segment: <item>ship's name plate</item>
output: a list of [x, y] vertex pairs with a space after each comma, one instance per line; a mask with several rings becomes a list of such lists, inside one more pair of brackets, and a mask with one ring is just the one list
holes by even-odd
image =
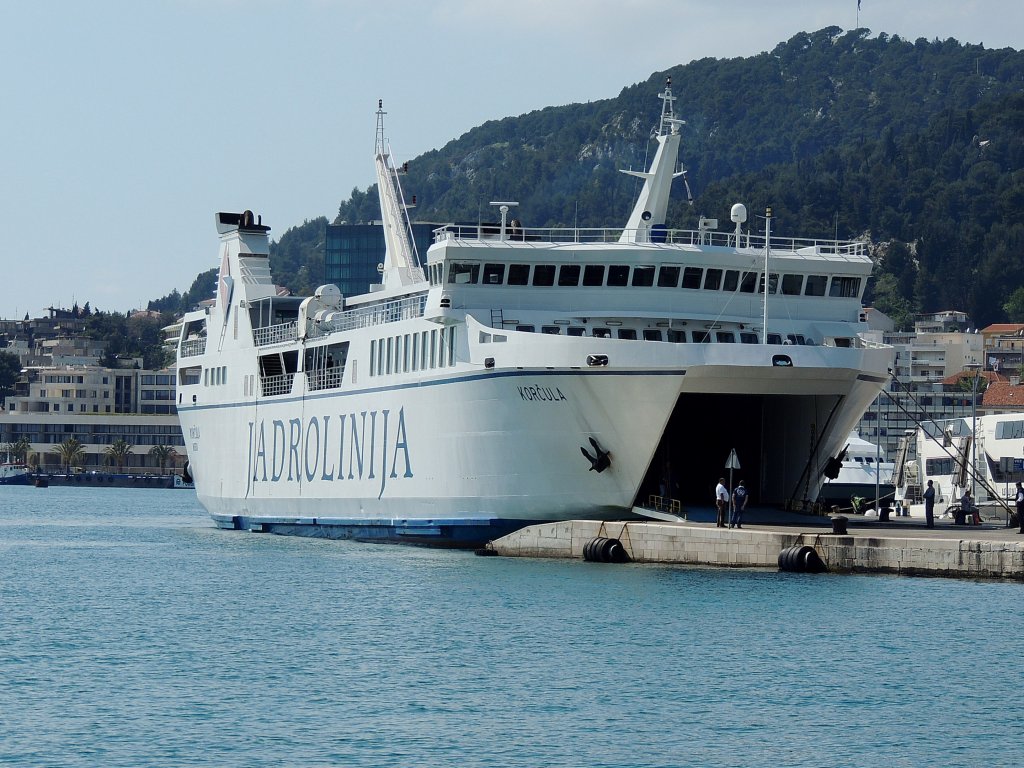
[[534, 385], [517, 386], [518, 394], [523, 401], [534, 402], [540, 402], [559, 403], [569, 400], [559, 387], [555, 387]]

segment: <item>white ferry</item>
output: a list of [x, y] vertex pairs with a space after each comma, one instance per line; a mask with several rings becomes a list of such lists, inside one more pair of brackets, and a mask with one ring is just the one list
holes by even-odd
[[499, 202], [500, 224], [438, 227], [423, 263], [413, 247], [405, 201], [384, 133], [381, 105], [377, 111], [376, 167], [386, 245], [381, 284], [366, 295], [344, 296], [330, 284], [306, 298], [278, 297], [268, 268], [268, 227], [250, 212], [217, 214], [221, 271], [214, 304], [184, 316], [178, 344], [178, 408], [198, 497], [221, 528], [471, 547], [530, 523], [577, 518], [623, 518], [635, 514], [666, 482], [681, 502], [709, 506], [724, 464], [734, 448], [755, 505], [803, 504], [813, 501], [857, 421], [887, 380], [893, 349], [862, 340], [861, 298], [872, 266], [863, 243], [771, 237], [769, 215], [763, 236], [745, 229], [746, 209], [732, 206], [733, 231], [716, 231], [717, 222], [702, 218], [697, 231], [667, 230], [665, 221], [680, 139], [670, 82], [665, 88], [655, 156], [647, 172], [629, 172], [643, 184], [626, 226], [613, 229], [531, 229], [511, 218], [515, 203]]
[[1024, 413], [1001, 413], [977, 416], [975, 428], [970, 417], [925, 422], [902, 439], [895, 466], [896, 496], [899, 504], [910, 511], [911, 516], [924, 516], [922, 492], [931, 479], [936, 490], [936, 514], [940, 514], [950, 506], [958, 503], [964, 492], [970, 489], [977, 504], [990, 507], [997, 516], [1014, 509], [1016, 481], [1024, 481]]
[[847, 443], [840, 455], [841, 465], [838, 475], [833, 479], [827, 479], [819, 494], [819, 502], [844, 506], [850, 506], [854, 498], [862, 498], [865, 504], [873, 505], [878, 495], [878, 508], [892, 504], [895, 488], [892, 481], [894, 466], [894, 462], [887, 460], [880, 450], [878, 445], [862, 438], [856, 432], [852, 432], [847, 439]]

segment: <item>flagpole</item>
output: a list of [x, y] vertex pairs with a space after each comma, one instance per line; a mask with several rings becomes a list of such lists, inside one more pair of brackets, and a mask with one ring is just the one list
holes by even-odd
[[861, 0], [858, 0], [857, 5], [856, 24], [856, 28], [859, 29], [860, 28], [859, 15], [861, 8]]

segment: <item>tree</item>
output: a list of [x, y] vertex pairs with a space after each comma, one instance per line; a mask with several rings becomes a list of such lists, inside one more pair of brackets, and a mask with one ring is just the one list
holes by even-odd
[[20, 361], [17, 355], [7, 352], [0, 352], [0, 403], [5, 402], [7, 396], [13, 394], [14, 390], [14, 385], [21, 371]]
[[1003, 305], [1003, 309], [1011, 322], [1020, 323], [1024, 322], [1024, 287], [1020, 287], [1011, 293]]
[[120, 437], [109, 446], [104, 451], [109, 461], [113, 462], [117, 466], [118, 472], [123, 471], [124, 465], [134, 446]]
[[86, 452], [81, 442], [74, 437], [65, 439], [62, 443], [52, 448], [51, 452], [55, 454], [60, 458], [62, 467], [64, 468], [65, 473], [70, 473], [71, 466], [81, 467], [85, 460]]
[[21, 437], [17, 441], [9, 443], [5, 446], [5, 453], [16, 462], [21, 463], [25, 463], [28, 454], [31, 448], [29, 440], [25, 437]]
[[174, 447], [159, 444], [153, 446], [149, 451], [149, 455], [158, 461], [161, 473], [163, 474], [168, 461], [173, 459], [178, 454]]

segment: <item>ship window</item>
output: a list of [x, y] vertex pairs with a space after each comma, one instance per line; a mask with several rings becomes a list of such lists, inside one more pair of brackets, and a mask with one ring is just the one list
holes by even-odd
[[720, 290], [723, 271], [720, 269], [710, 268], [706, 270], [703, 287], [707, 290]]
[[593, 337], [598, 338], [611, 338], [611, 331], [607, 328], [595, 327], [592, 333]]
[[468, 284], [478, 282], [480, 264], [453, 262], [449, 265], [449, 275], [448, 282], [451, 284]]
[[403, 354], [403, 372], [408, 372], [410, 368], [410, 338], [409, 334], [405, 334], [403, 340], [402, 346]]
[[811, 296], [824, 296], [828, 278], [824, 275], [807, 275], [804, 291], [804, 295]]
[[838, 297], [853, 298], [859, 295], [861, 279], [859, 277], [841, 276], [834, 276], [831, 283], [830, 292], [830, 297]]
[[505, 264], [485, 264], [483, 271], [483, 283], [489, 285], [501, 284], [504, 280]]
[[678, 285], [680, 276], [680, 267], [676, 266], [661, 266], [659, 272], [657, 285], [660, 287], [674, 288]]
[[541, 328], [542, 333], [552, 335], [560, 335], [560, 326], [554, 326], [546, 325]]
[[635, 287], [648, 287], [653, 286], [655, 270], [653, 266], [639, 266], [633, 269], [632, 284]]
[[591, 264], [585, 266], [583, 277], [583, 285], [589, 287], [598, 287], [603, 285], [605, 268], [604, 265], [597, 265]]
[[687, 339], [686, 332], [681, 330], [668, 330], [668, 341], [674, 343], [686, 343]]
[[617, 335], [619, 339], [628, 340], [636, 340], [637, 336], [635, 329], [621, 328], [617, 330]]
[[508, 270], [508, 285], [527, 285], [529, 281], [530, 265], [524, 264], [510, 264]]
[[756, 333], [746, 332], [740, 332], [740, 342], [744, 344], [758, 344], [758, 337]]
[[386, 341], [386, 352], [385, 356], [386, 366], [385, 373], [390, 374], [392, 369], [392, 353], [393, 341], [391, 337], [388, 337]]
[[554, 284], [555, 270], [555, 265], [536, 265], [534, 269], [532, 285], [537, 286], [551, 286]]
[[454, 327], [450, 327], [448, 335], [448, 366], [454, 366], [455, 362], [454, 355], [455, 344], [456, 328]]
[[424, 331], [420, 333], [420, 344], [421, 356], [420, 369], [423, 370], [427, 369], [428, 365], [428, 348], [429, 344], [428, 339], [428, 331]]
[[800, 295], [803, 282], [803, 275], [793, 274], [784, 274], [782, 280], [782, 294], [787, 295]]
[[722, 290], [729, 292], [736, 292], [739, 282], [739, 272], [736, 270], [727, 270], [724, 275]]
[[716, 339], [718, 343], [735, 343], [735, 334], [732, 332], [716, 332]]
[[609, 265], [608, 270], [607, 286], [624, 286], [628, 285], [629, 265]]
[[535, 331], [535, 326], [523, 324], [524, 325], [517, 325], [516, 330], [518, 331], [531, 333]]
[[558, 277], [558, 286], [578, 286], [580, 281], [581, 267], [577, 264], [568, 264], [560, 266]]
[[649, 341], [662, 341], [662, 334], [660, 330], [656, 329], [643, 329], [643, 336], [644, 340]]
[[704, 331], [693, 331], [692, 334], [694, 343], [710, 343], [711, 339], [711, 335], [710, 332]]
[[384, 373], [384, 344], [383, 340], [378, 340], [376, 371], [377, 375], [380, 375]]
[[929, 459], [926, 460], [926, 470], [925, 474], [928, 476], [949, 475], [953, 474], [954, 470], [954, 458], [945, 458]]
[[772, 345], [782, 345], [782, 338], [780, 334], [770, 333], [767, 336], [767, 344]]
[[567, 335], [577, 337], [584, 336], [585, 332], [585, 328], [581, 327], [567, 327]]
[[683, 273], [682, 284], [682, 288], [689, 289], [700, 289], [704, 268], [696, 267], [686, 267]]
[[754, 293], [756, 284], [757, 284], [758, 274], [757, 272], [744, 272], [740, 286], [740, 292], [747, 293]]
[[[779, 275], [776, 273], [769, 273], [769, 278], [768, 282], [769, 286], [769, 294], [776, 294], [778, 291]], [[762, 273], [759, 280], [758, 293], [764, 293], [764, 274]]]
[[437, 328], [430, 331], [430, 368], [435, 368], [436, 366], [437, 331]]
[[1005, 421], [996, 424], [995, 439], [1020, 439], [1024, 438], [1024, 421]]

